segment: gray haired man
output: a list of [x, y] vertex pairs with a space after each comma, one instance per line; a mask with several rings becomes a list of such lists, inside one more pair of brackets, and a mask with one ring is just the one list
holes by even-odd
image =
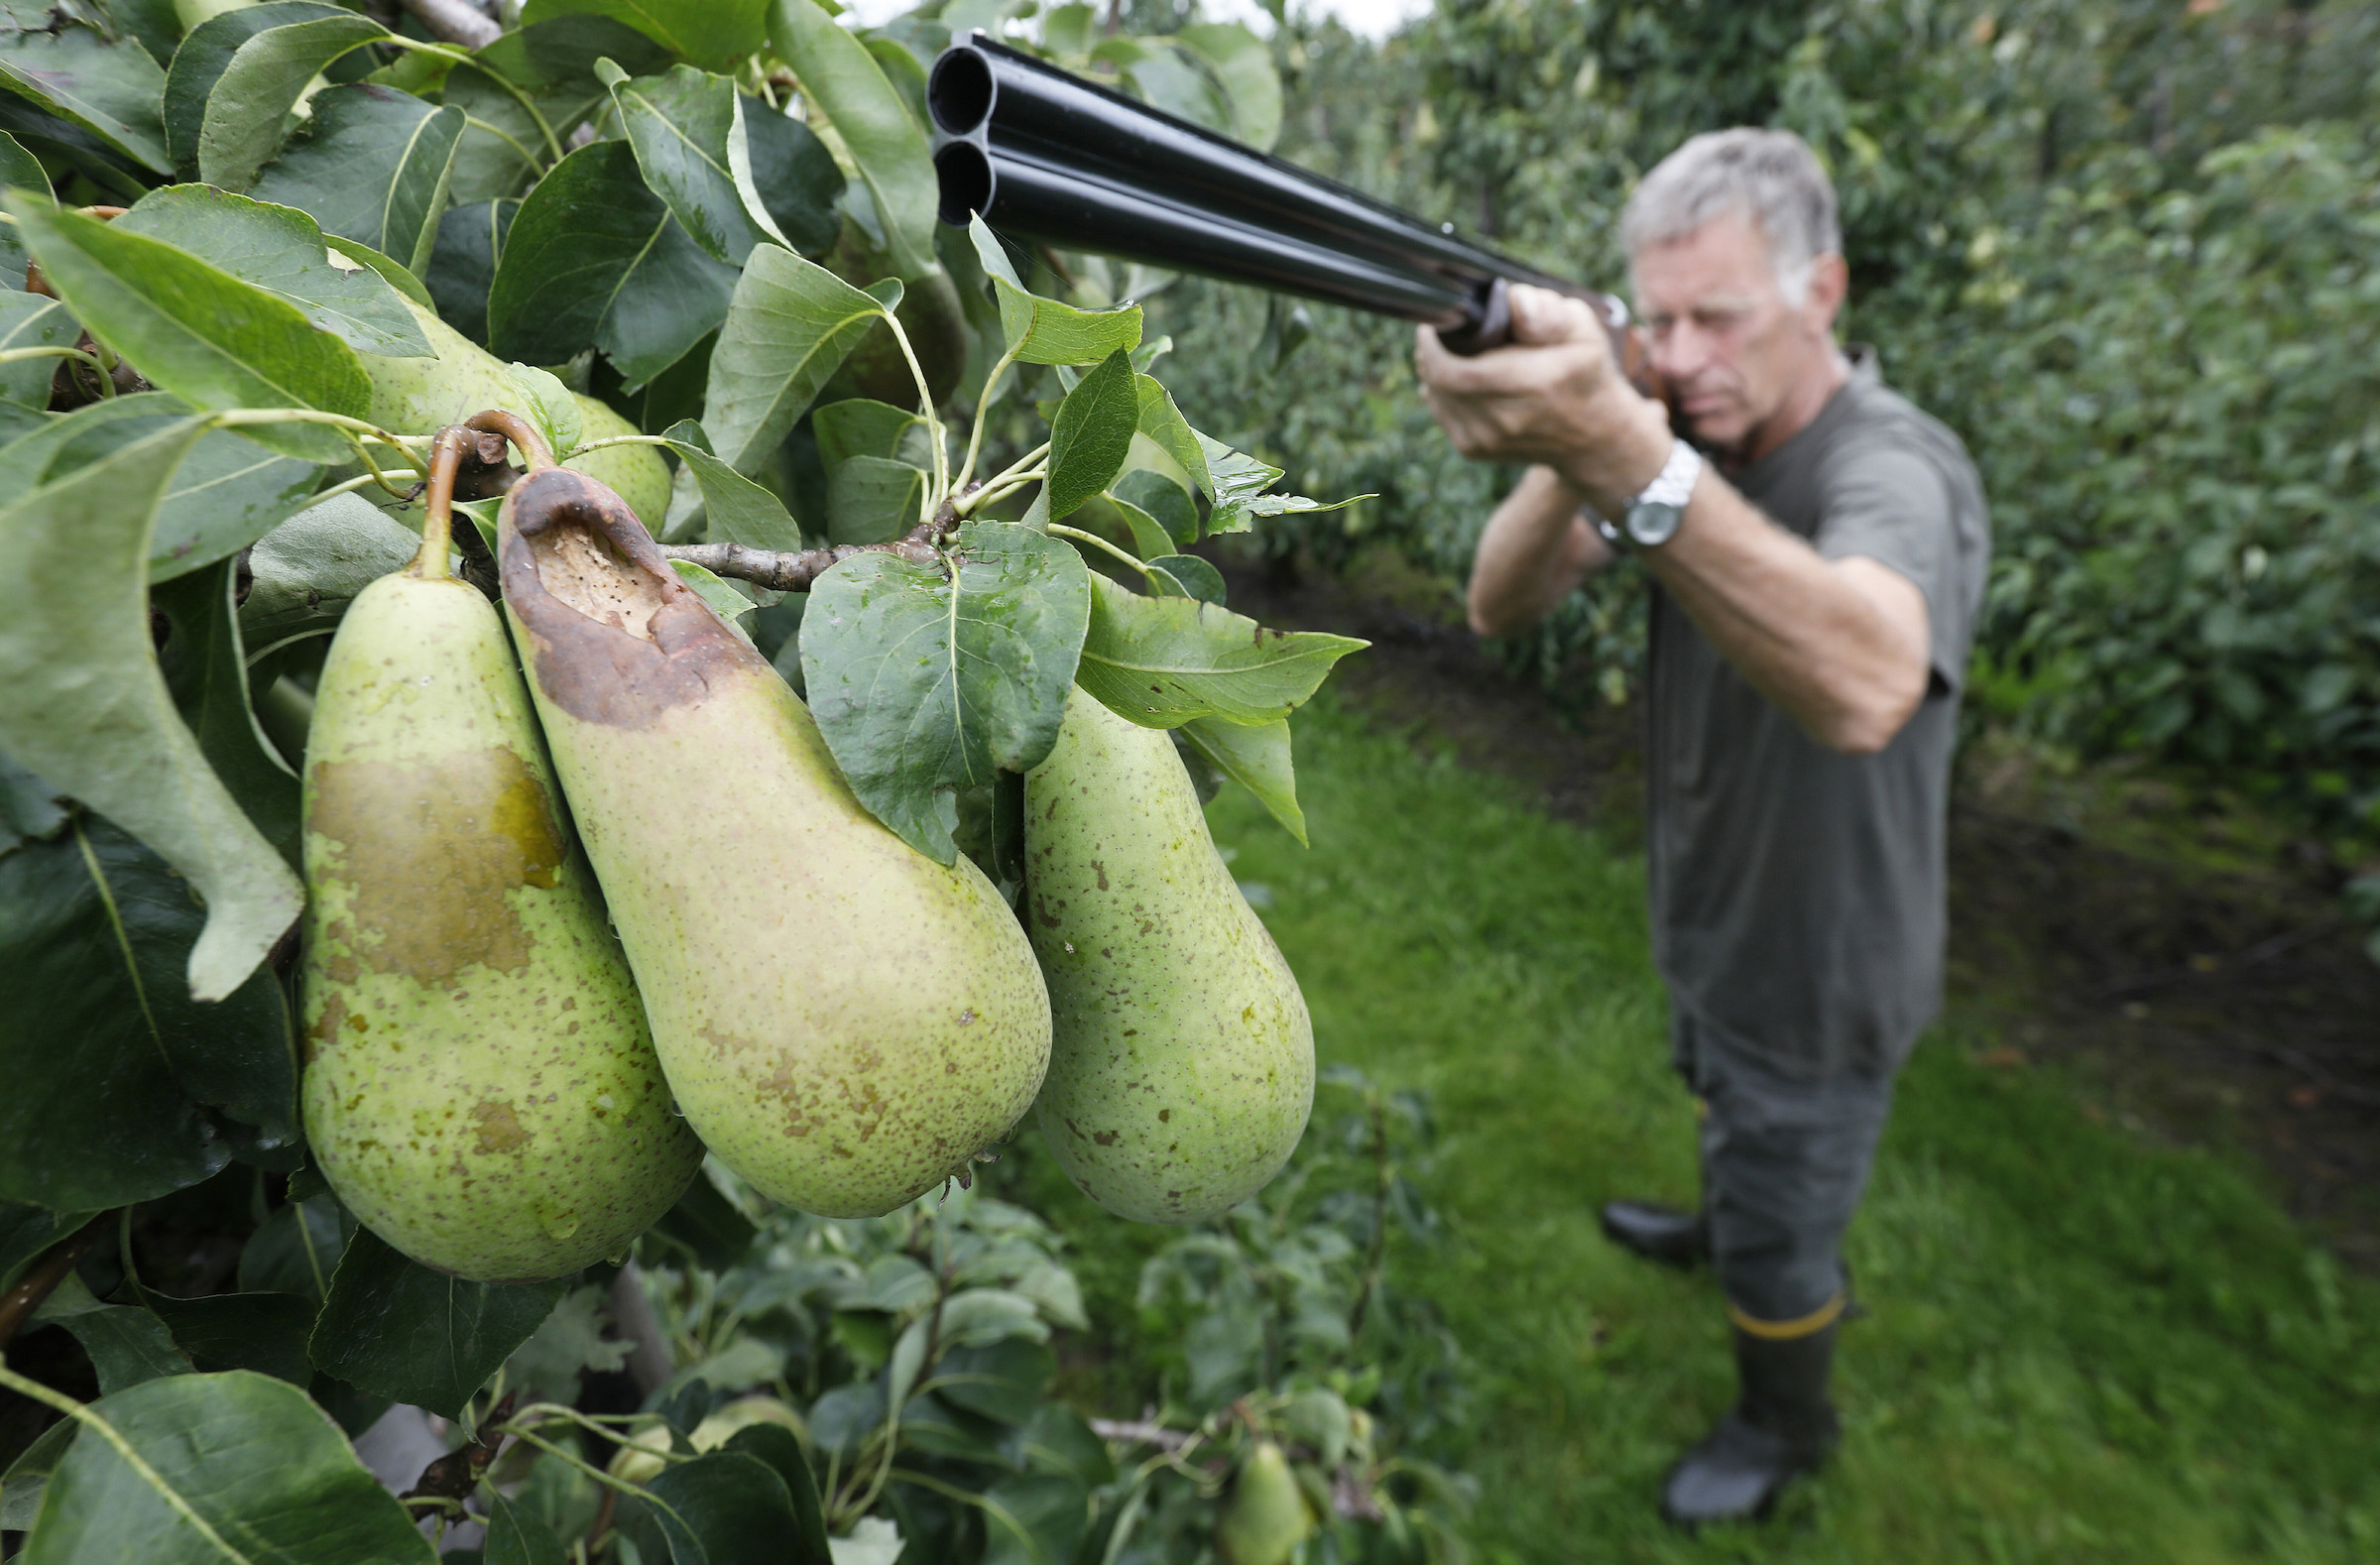
[[1732, 1323], [1741, 1393], [1736, 1406], [1667, 1477], [1664, 1513], [1685, 1525], [1763, 1515], [1787, 1481], [1822, 1462], [1839, 1432], [1826, 1384], [1848, 1281], [1839, 1254], [1888, 1114], [1895, 1071], [1939, 1006], [1945, 926], [1945, 822], [1957, 708], [1988, 559], [1986, 507], [1960, 440], [1836, 345], [1833, 328], [1847, 288], [1833, 190], [1810, 149], [1790, 133], [1742, 129], [1696, 137], [1645, 177], [1623, 215], [1622, 239], [1664, 406], [1627, 385], [1588, 307], [1548, 291], [1513, 290], [1514, 345], [1465, 360], [1421, 330], [1417, 366], [1431, 411], [1467, 456], [1532, 464], [1482, 534], [1468, 600], [1475, 629], [1504, 635], [1540, 619], [1593, 572], [1629, 553], [1652, 575], [1646, 779], [1650, 900], [1655, 959], [1672, 995], [1674, 1059], [1702, 1110], [1703, 1206], [1694, 1214], [1624, 1201], [1604, 1208], [1606, 1233], [1654, 1260], [1713, 1263]]

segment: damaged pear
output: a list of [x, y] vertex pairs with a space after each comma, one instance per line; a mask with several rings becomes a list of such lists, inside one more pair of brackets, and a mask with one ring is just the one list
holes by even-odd
[[913, 850], [865, 811], [838, 771], [808, 711], [779, 674], [675, 576], [632, 512], [602, 486], [566, 469], [543, 468], [514, 486], [500, 511], [499, 553], [504, 595], [553, 758], [648, 1006], [659, 1054], [679, 1104], [711, 1150], [762, 1193], [803, 1211], [840, 1218], [884, 1214], [965, 1171], [975, 1153], [1005, 1135], [1032, 1103], [1048, 1058], [1049, 1002], [1026, 940], [996, 890], [966, 858], [947, 869]]
[[337, 1195], [366, 1226], [420, 1264], [480, 1282], [559, 1277], [621, 1251], [676, 1200], [698, 1168], [703, 1148], [672, 1107], [637, 994], [584, 856], [576, 849], [499, 615], [479, 592], [446, 573], [446, 500], [433, 481], [430, 522], [416, 561], [364, 590], [344, 617], [322, 670], [305, 748], [303, 856], [306, 886], [303, 1109], [308, 1142]]

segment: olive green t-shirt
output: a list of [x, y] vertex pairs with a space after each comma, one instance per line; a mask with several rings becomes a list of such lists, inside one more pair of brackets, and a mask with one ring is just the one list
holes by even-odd
[[1975, 471], [1957, 435], [1883, 385], [1870, 364], [1860, 363], [1807, 428], [1730, 480], [1774, 524], [1813, 542], [1823, 557], [1869, 556], [1906, 577], [1924, 593], [1930, 617], [1932, 680], [1918, 711], [1881, 753], [1851, 758], [1819, 745], [1737, 673], [1667, 595], [1656, 589], [1651, 608], [1647, 768], [1648, 854], [1655, 958], [1679, 1011], [1698, 1025], [1798, 1075], [1896, 1068], [1939, 1008], [1946, 927], [1946, 815], [1959, 704], [1990, 546], [1984, 499]]

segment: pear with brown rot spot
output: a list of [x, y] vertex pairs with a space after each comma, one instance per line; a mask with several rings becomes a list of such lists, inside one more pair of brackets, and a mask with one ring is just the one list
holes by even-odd
[[673, 1108], [632, 980], [586, 859], [577, 847], [497, 609], [446, 569], [455, 430], [440, 438], [422, 549], [409, 568], [372, 582], [347, 611], [323, 666], [306, 744], [304, 778], [303, 1111], [309, 1145], [336, 1193], [364, 1224], [417, 1263], [476, 1281], [531, 1281], [564, 1275], [621, 1251], [674, 1203], [698, 1169], [703, 1147]]
[[1029, 945], [996, 888], [963, 856], [948, 868], [915, 851], [867, 812], [844, 780], [807, 709], [782, 677], [676, 576], [633, 512], [600, 483], [550, 466], [520, 480], [500, 508], [498, 554], [505, 601], [555, 763], [651, 1015], [656, 1046], [679, 1105], [711, 1150], [762, 1194], [811, 1214], [851, 1218], [887, 1213], [960, 1174], [1029, 1109], [1049, 1057], [1049, 1003]]
[[1167, 732], [1136, 726], [1076, 686], [1055, 748], [1025, 782], [1026, 919], [1051, 996], [1054, 1050], [1035, 1118], [1056, 1159], [1084, 1194], [1119, 1216], [1151, 1223], [1190, 1223], [1214, 1217], [1262, 1189], [1295, 1148], [1310, 1113], [1315, 1071], [1311, 1022], [1293, 974], [1213, 844], [1191, 780]]

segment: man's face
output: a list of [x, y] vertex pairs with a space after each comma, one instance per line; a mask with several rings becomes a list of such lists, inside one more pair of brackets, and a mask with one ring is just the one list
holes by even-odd
[[1778, 284], [1765, 238], [1747, 217], [1729, 211], [1674, 243], [1646, 247], [1631, 261], [1635, 295], [1650, 344], [1653, 367], [1667, 385], [1674, 415], [1698, 442], [1725, 453], [1738, 450], [1787, 405], [1794, 391], [1831, 364], [1834, 301], [1821, 268], [1802, 306], [1790, 304]]

